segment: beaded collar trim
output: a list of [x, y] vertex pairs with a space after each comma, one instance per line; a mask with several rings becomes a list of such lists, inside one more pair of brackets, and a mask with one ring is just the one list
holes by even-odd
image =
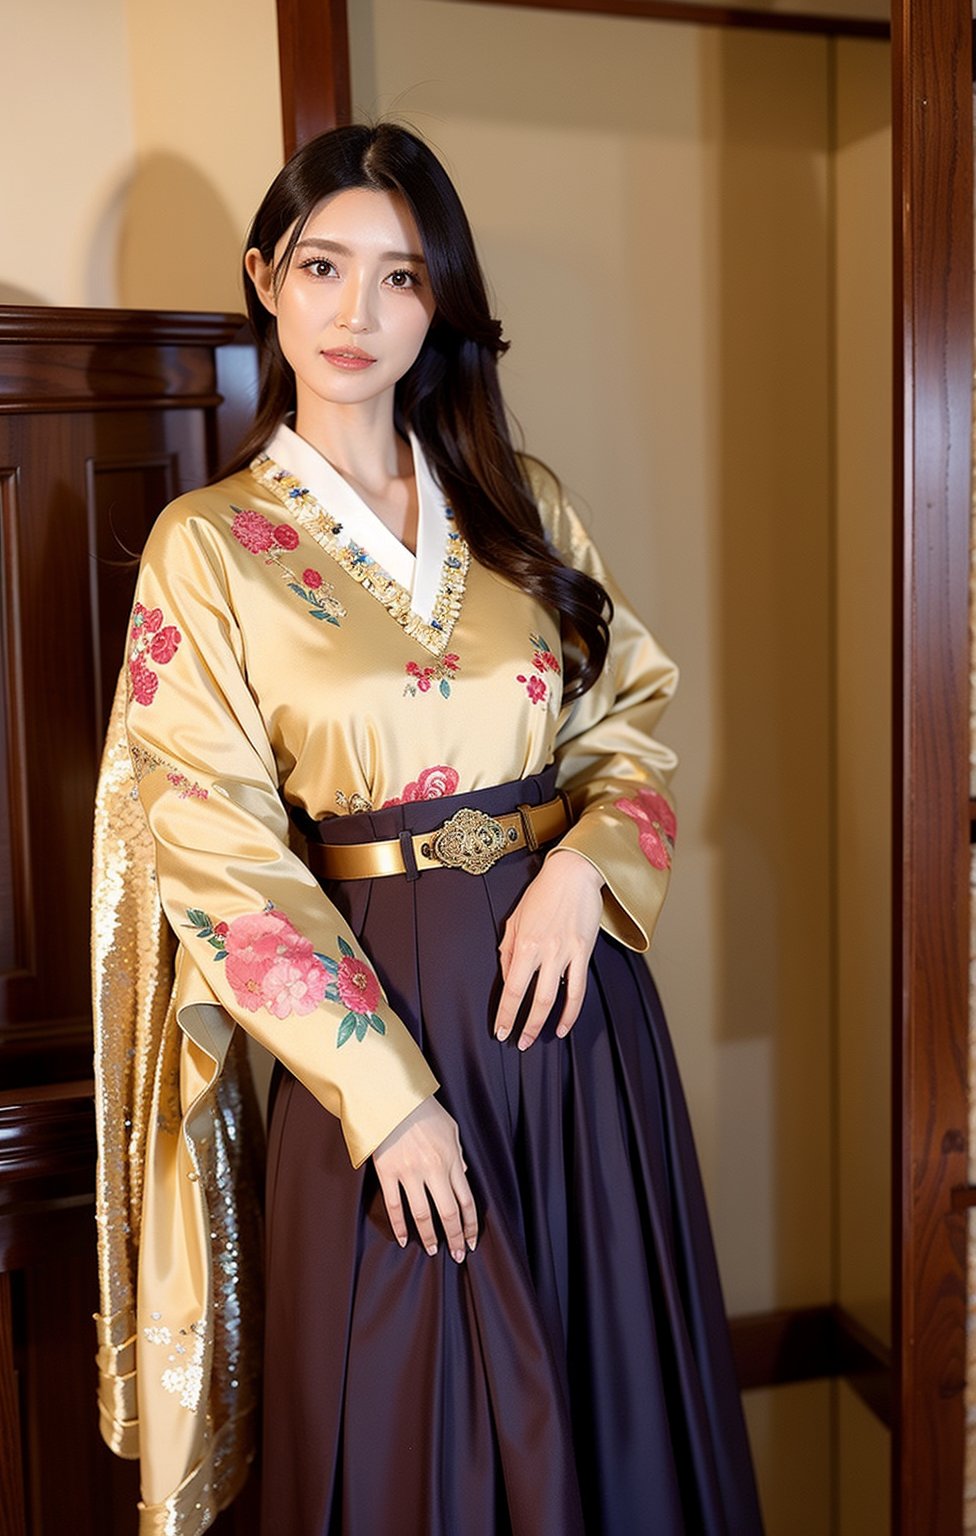
[[352, 541], [341, 541], [342, 525], [329, 514], [300, 480], [262, 453], [251, 462], [250, 469], [255, 478], [273, 494], [337, 564], [379, 601], [408, 634], [436, 657], [445, 652], [461, 608], [471, 551], [453, 525], [453, 512], [445, 505], [445, 515], [449, 522], [439, 587], [429, 622], [411, 608], [411, 593], [381, 567], [364, 548]]

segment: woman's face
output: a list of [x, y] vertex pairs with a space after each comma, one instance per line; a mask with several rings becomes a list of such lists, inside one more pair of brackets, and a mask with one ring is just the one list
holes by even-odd
[[[247, 269], [263, 304], [277, 318], [279, 344], [296, 377], [298, 427], [309, 423], [325, 408], [387, 402], [392, 413], [394, 385], [409, 369], [420, 352], [435, 309], [417, 227], [405, 202], [398, 195], [371, 189], [346, 189], [322, 201], [309, 218], [276, 292], [271, 269], [255, 248], [247, 252]], [[286, 233], [273, 254], [275, 271], [289, 239]]]

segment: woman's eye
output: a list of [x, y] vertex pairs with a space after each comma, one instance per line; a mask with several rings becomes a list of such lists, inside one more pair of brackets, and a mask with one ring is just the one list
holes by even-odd
[[325, 258], [311, 258], [301, 263], [301, 267], [315, 277], [328, 277], [334, 274], [336, 270], [333, 263]]
[[419, 274], [408, 269], [398, 269], [389, 275], [387, 281], [394, 289], [407, 289], [417, 287], [420, 282]]

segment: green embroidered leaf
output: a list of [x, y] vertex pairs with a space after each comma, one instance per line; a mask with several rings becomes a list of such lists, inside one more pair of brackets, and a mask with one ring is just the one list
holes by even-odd
[[211, 928], [209, 916], [203, 911], [199, 909], [187, 909], [187, 916], [191, 924], [198, 929], [202, 927]]
[[322, 616], [330, 623], [337, 627], [341, 627], [339, 618], [332, 614], [326, 614]]
[[331, 1001], [336, 1002], [340, 1000], [339, 993], [337, 987], [333, 985], [328, 985], [324, 993], [325, 998]]
[[198, 936], [205, 939], [212, 939], [213, 935], [213, 929], [209, 926], [199, 928]]
[[365, 1015], [356, 1015], [356, 1033], [357, 1041], [361, 1042], [365, 1037], [368, 1026], [368, 1017]]
[[308, 601], [308, 595], [303, 587], [296, 583], [287, 583], [289, 589], [307, 601]]
[[451, 690], [450, 685], [447, 679], [442, 679], [439, 685], [439, 690], [442, 696], [446, 699], [450, 697]]
[[344, 1017], [339, 1026], [337, 1040], [337, 1047], [343, 1046], [353, 1033], [356, 1027], [356, 1015], [350, 1012]]
[[333, 957], [321, 956], [322, 963], [325, 967], [332, 975], [336, 975], [338, 970], [338, 963]]
[[350, 946], [346, 940], [340, 935], [337, 940], [339, 949], [345, 957], [353, 957], [355, 953], [354, 949]]
[[215, 961], [221, 961], [227, 958], [227, 951], [224, 949], [219, 949], [213, 957]]
[[382, 1035], [386, 1034], [386, 1029], [384, 1021], [378, 1015], [374, 1014], [370, 1016], [369, 1023], [372, 1028]]

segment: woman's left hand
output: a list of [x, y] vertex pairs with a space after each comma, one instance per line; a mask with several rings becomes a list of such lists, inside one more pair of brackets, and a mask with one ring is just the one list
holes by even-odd
[[533, 977], [537, 978], [533, 1000], [518, 1040], [519, 1049], [526, 1050], [537, 1037], [556, 1000], [561, 982], [565, 977], [565, 1003], [556, 1032], [564, 1037], [577, 1019], [585, 994], [589, 960], [597, 937], [602, 909], [602, 875], [584, 858], [570, 849], [555, 850], [531, 882], [507, 922], [499, 948], [504, 986], [496, 1017], [494, 1035], [502, 1041], [509, 1035]]

